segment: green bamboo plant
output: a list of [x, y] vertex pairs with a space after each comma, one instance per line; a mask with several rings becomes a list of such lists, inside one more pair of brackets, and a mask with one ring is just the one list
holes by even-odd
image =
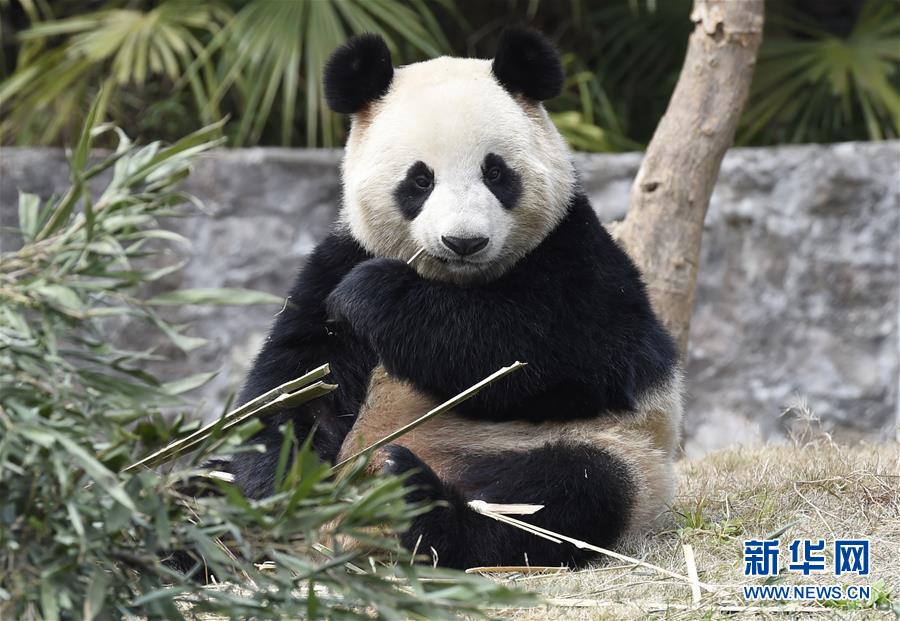
[[[19, 247], [0, 252], [0, 619], [18, 619], [198, 618], [205, 614], [234, 619], [342, 619], [385, 618], [445, 619], [485, 615], [486, 608], [519, 602], [524, 596], [474, 576], [416, 567], [390, 532], [403, 527], [423, 508], [406, 505], [402, 481], [396, 477], [362, 477], [363, 460], [359, 460], [338, 480], [307, 446], [297, 446], [288, 425], [275, 474], [275, 494], [261, 501], [248, 500], [209, 461], [243, 449], [241, 442], [260, 428], [259, 418], [272, 410], [325, 394], [330, 388], [326, 366], [200, 429], [186, 394], [211, 376], [204, 372], [170, 383], [160, 382], [142, 367], [154, 352], [124, 348], [110, 336], [115, 325], [158, 331], [186, 350], [200, 343], [158, 314], [158, 306], [182, 303], [282, 303], [271, 296], [237, 289], [170, 291], [146, 298], [147, 286], [180, 267], [165, 261], [162, 245], [187, 241], [159, 226], [159, 218], [180, 215], [196, 200], [177, 189], [195, 157], [221, 143], [219, 122], [174, 143], [138, 146], [117, 128], [98, 123], [102, 97], [87, 114], [88, 123], [71, 155], [72, 185], [67, 194], [46, 200], [25, 192], [19, 196]], [[116, 149], [104, 155], [92, 154], [91, 143], [109, 133], [117, 139]], [[172, 554], [194, 572], [185, 575], [160, 562]], [[345, 537], [366, 543], [367, 549], [340, 547]], [[201, 576], [215, 576], [215, 588], [202, 585]]]

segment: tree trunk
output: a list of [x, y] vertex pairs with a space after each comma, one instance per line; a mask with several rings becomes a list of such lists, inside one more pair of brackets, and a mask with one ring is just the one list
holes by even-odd
[[684, 64], [673, 95], [649, 145], [631, 191], [629, 210], [625, 219], [611, 227], [611, 232], [629, 253], [642, 270], [654, 308], [677, 341], [681, 352], [685, 355], [694, 300], [702, 230], [710, 198], [725, 152], [732, 144], [737, 124], [747, 97], [762, 36], [764, 0], [695, 0], [691, 18], [696, 27], [690, 37]]

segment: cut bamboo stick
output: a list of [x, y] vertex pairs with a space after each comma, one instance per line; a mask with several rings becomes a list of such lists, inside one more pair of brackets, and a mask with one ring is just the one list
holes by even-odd
[[471, 574], [498, 574], [503, 573], [526, 574], [541, 574], [552, 575], [570, 572], [569, 567], [559, 566], [484, 566], [482, 567], [474, 567], [466, 569], [464, 573]]
[[688, 576], [691, 581], [692, 600], [695, 605], [699, 604], [702, 596], [699, 584], [699, 578], [696, 566], [694, 554], [692, 546], [689, 544], [683, 544], [683, 551], [686, 563]]
[[543, 509], [545, 505], [529, 504], [512, 504], [490, 503], [483, 501], [473, 501], [480, 502], [485, 509], [492, 512], [505, 515], [531, 515]]
[[425, 251], [425, 250], [424, 246], [417, 251], [413, 254], [407, 262], [407, 265], [412, 265], [421, 254]]
[[[687, 576], [682, 575], [659, 566], [636, 559], [562, 534], [530, 524], [509, 516], [492, 512], [484, 507], [488, 504], [478, 500], [469, 502], [468, 506], [478, 513], [557, 543], [566, 542], [580, 549], [588, 549], [607, 556], [639, 565], [680, 580], [690, 583], [694, 582]], [[710, 585], [696, 581], [700, 588], [712, 592], [717, 590]]]

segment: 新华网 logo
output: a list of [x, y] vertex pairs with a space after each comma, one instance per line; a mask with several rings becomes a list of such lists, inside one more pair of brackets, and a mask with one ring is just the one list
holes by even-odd
[[[787, 546], [788, 558], [784, 564], [787, 571], [805, 575], [830, 573], [834, 576], [850, 575], [867, 576], [870, 572], [870, 542], [866, 539], [836, 539], [830, 547], [825, 539], [795, 539]], [[848, 599], [860, 601], [870, 599], [871, 588], [866, 585], [800, 585], [767, 584], [763, 585], [747, 585], [743, 587], [745, 599], [758, 600], [837, 600]], [[744, 541], [743, 558], [743, 572], [746, 577], [773, 577], [780, 575], [781, 561], [781, 539], [752, 539]]]

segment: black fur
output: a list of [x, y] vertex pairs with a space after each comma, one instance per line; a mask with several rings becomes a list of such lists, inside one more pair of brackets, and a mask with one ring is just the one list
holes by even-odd
[[376, 362], [373, 351], [366, 341], [348, 333], [346, 327], [328, 323], [323, 302], [326, 297], [352, 268], [370, 257], [353, 238], [343, 234], [334, 234], [320, 243], [297, 278], [284, 311], [278, 315], [245, 383], [239, 402], [244, 403], [327, 362], [332, 366], [329, 381], [339, 384], [338, 390], [293, 410], [284, 411], [267, 420], [267, 427], [251, 441], [266, 446], [265, 454], [253, 452], [235, 455], [229, 467], [246, 495], [260, 497], [270, 494], [282, 437], [278, 428], [288, 420], [293, 420], [295, 433], [301, 441], [307, 437], [314, 424], [318, 426], [312, 442], [313, 449], [325, 460], [334, 461], [343, 440], [353, 423], [364, 398], [370, 373]]
[[560, 95], [564, 82], [564, 74], [558, 53], [551, 42], [540, 33], [532, 30], [517, 28], [509, 28], [501, 36], [492, 66], [492, 70], [499, 83], [511, 94], [521, 94], [532, 100], [543, 101]]
[[634, 483], [625, 465], [605, 451], [583, 445], [551, 444], [535, 450], [472, 457], [459, 487], [478, 491], [465, 494], [443, 483], [431, 469], [405, 447], [390, 446], [386, 470], [398, 474], [414, 471], [406, 483], [411, 488], [407, 496], [408, 502], [439, 502], [435, 509], [414, 519], [410, 529], [402, 535], [403, 545], [427, 555], [436, 554], [440, 565], [459, 568], [476, 566], [515, 565], [578, 566], [597, 555], [568, 544], [561, 545], [503, 524], [475, 512], [467, 506], [467, 500], [478, 499], [496, 503], [542, 504], [545, 508], [530, 516], [520, 516], [522, 520], [598, 546], [612, 546], [629, 522]]
[[384, 96], [389, 89], [393, 76], [393, 69], [390, 52], [385, 42], [379, 35], [366, 34], [351, 38], [333, 52], [325, 65], [323, 79], [325, 98], [330, 108], [336, 112], [349, 114], [358, 112], [368, 104]]
[[482, 175], [485, 184], [505, 209], [509, 210], [516, 206], [521, 195], [522, 189], [521, 175], [516, 171], [510, 168], [502, 157], [490, 152], [485, 158], [482, 168]]
[[434, 188], [434, 173], [423, 161], [417, 161], [409, 168], [405, 177], [397, 186], [393, 192], [393, 196], [401, 212], [408, 220], [412, 220], [418, 215]]
[[355, 333], [369, 342], [388, 371], [440, 399], [448, 399], [515, 359], [529, 363], [526, 368], [485, 389], [459, 407], [460, 413], [476, 419], [545, 421], [595, 417], [611, 411], [633, 410], [640, 394], [670, 374], [677, 360], [675, 344], [653, 313], [637, 269], [600, 224], [585, 196], [577, 195], [564, 221], [534, 250], [498, 280], [466, 287], [424, 279], [402, 261], [379, 258], [358, 264], [330, 295], [327, 304], [334, 316], [346, 319]]

